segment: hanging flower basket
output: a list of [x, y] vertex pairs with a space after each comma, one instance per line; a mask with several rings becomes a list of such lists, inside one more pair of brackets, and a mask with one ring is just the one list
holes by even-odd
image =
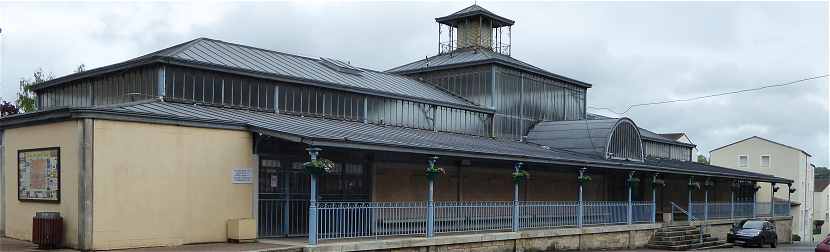
[[665, 180], [661, 179], [654, 179], [652, 182], [652, 186], [657, 187], [665, 187], [666, 185]]
[[789, 191], [789, 193], [793, 193], [796, 192], [796, 188], [790, 188]]
[[328, 173], [334, 168], [335, 164], [331, 160], [325, 159], [317, 159], [304, 163], [303, 165], [305, 172], [312, 175], [320, 175]]
[[701, 188], [701, 184], [698, 182], [689, 182], [688, 187], [691, 190], [700, 190]]
[[779, 191], [780, 187], [778, 186], [774, 186], [773, 188], [773, 192], [775, 192]]
[[741, 188], [741, 184], [739, 182], [735, 182], [731, 184], [732, 189], [737, 190], [739, 190]]
[[756, 193], [761, 187], [761, 186], [756, 184], [755, 185], [754, 184], [752, 188]]
[[526, 181], [530, 177], [530, 173], [524, 170], [520, 170], [512, 173], [512, 177], [513, 183], [518, 184]]
[[709, 188], [713, 188], [715, 185], [714, 181], [710, 180], [707, 179], [704, 183], [704, 187], [708, 189]]
[[580, 175], [577, 179], [579, 184], [585, 184], [591, 181], [593, 179], [588, 175]]
[[629, 177], [627, 180], [629, 187], [635, 187], [638, 183], [639, 185], [640, 179], [637, 177]]
[[433, 166], [429, 166], [425, 171], [425, 173], [428, 179], [432, 180], [436, 178], [438, 175], [442, 174], [446, 174], [446, 171], [442, 168]]

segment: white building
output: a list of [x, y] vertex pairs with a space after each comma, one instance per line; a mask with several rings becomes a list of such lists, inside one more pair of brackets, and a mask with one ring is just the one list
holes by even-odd
[[[812, 237], [814, 192], [814, 169], [810, 161], [811, 155], [801, 149], [759, 137], [754, 136], [715, 149], [710, 152], [710, 163], [714, 165], [755, 172], [772, 175], [793, 180], [792, 188], [797, 189], [791, 195], [791, 214], [793, 218], [793, 234], [799, 235], [803, 240]], [[756, 202], [769, 202], [772, 194], [777, 200], [788, 200], [787, 185], [779, 185], [781, 189], [776, 192], [772, 191], [772, 184], [760, 184], [761, 186], [756, 195]]]

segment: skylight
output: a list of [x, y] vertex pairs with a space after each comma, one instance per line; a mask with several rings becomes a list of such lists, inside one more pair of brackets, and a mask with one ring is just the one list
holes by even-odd
[[338, 60], [329, 58], [325, 58], [321, 57], [321, 64], [325, 65], [325, 66], [337, 71], [345, 73], [354, 74], [359, 76], [362, 71], [362, 70], [351, 65], [345, 62]]

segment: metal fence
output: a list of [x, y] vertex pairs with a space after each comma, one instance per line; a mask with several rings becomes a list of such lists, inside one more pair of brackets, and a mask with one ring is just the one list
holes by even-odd
[[[733, 203], [725, 202], [711, 202], [707, 203], [703, 202], [693, 202], [688, 210], [689, 214], [700, 220], [709, 219], [749, 218], [762, 216], [766, 217], [771, 215], [771, 204], [768, 202], [737, 202]], [[790, 216], [789, 209], [786, 202], [774, 202], [774, 216]]]
[[[579, 225], [579, 202], [550, 202], [528, 201], [517, 202], [515, 206], [513, 201], [499, 201], [495, 202], [438, 202], [434, 204], [435, 217], [434, 224], [434, 233], [469, 232], [503, 230], [512, 230], [513, 221], [518, 221], [518, 229], [575, 227]], [[429, 207], [426, 202], [320, 202], [318, 206], [318, 240], [333, 239], [412, 235], [423, 235], [427, 233]], [[625, 202], [593, 202], [587, 201], [582, 203], [584, 225], [612, 225], [628, 223], [629, 204]], [[648, 223], [653, 220], [654, 204], [650, 202], [633, 202], [630, 206], [632, 223]], [[515, 220], [513, 214], [514, 208], [519, 212]]]

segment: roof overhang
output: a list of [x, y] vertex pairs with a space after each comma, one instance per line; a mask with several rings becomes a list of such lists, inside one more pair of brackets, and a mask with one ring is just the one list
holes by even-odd
[[[255, 127], [245, 123], [227, 120], [203, 119], [173, 116], [151, 113], [122, 111], [106, 108], [59, 108], [49, 110], [12, 116], [0, 119], [0, 129], [8, 129], [52, 122], [86, 118], [183, 126], [250, 131], [288, 141], [302, 143], [319, 146], [367, 150], [438, 155], [493, 160], [518, 161], [532, 163], [591, 168], [625, 170], [686, 175], [719, 177], [724, 178], [781, 183], [794, 183], [788, 179], [762, 175], [743, 175], [719, 173], [703, 171], [692, 171], [669, 167], [651, 165], [642, 163], [617, 160], [603, 160], [597, 159], [588, 161], [563, 158], [541, 158], [532, 156], [485, 153], [447, 149], [408, 146], [401, 144], [385, 144], [369, 143], [340, 138], [320, 138], [288, 133], [275, 129], [260, 127]], [[137, 103], [153, 102], [152, 100]]]
[[565, 82], [571, 84], [587, 88], [591, 88], [592, 84], [581, 81], [560, 75], [523, 66], [517, 64], [513, 64], [504, 60], [494, 58], [482, 60], [451, 64], [441, 65], [401, 71], [389, 71], [390, 73], [401, 74], [403, 75], [433, 71], [460, 68], [485, 64], [496, 64], [517, 69], [526, 71]]

